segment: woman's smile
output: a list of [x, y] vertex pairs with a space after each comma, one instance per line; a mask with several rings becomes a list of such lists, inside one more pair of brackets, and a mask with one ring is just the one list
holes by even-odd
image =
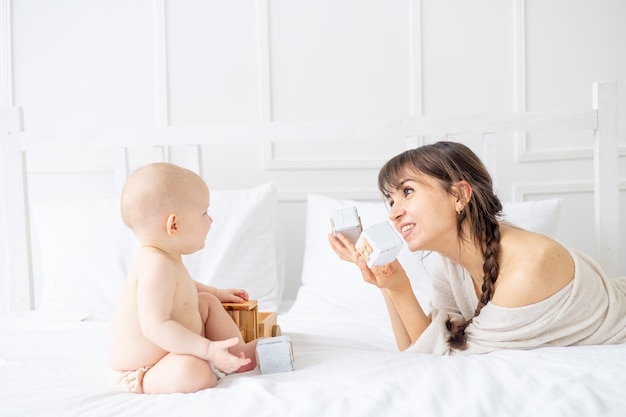
[[415, 226], [415, 224], [413, 223], [406, 223], [408, 224], [401, 225], [400, 228], [401, 233], [405, 240], [411, 232]]

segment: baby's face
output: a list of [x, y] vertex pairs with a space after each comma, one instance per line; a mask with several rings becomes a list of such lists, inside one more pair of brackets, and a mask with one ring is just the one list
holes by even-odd
[[208, 209], [210, 201], [210, 192], [203, 182], [202, 186], [198, 186], [194, 193], [194, 196], [188, 200], [187, 208], [185, 211], [185, 232], [187, 237], [188, 249], [188, 253], [192, 253], [204, 248], [206, 237], [211, 227], [213, 219], [209, 216]]

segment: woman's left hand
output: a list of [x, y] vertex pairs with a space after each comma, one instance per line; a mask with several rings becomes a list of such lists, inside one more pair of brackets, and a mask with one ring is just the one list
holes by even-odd
[[391, 290], [404, 290], [406, 285], [411, 283], [406, 272], [398, 260], [399, 259], [394, 259], [391, 263], [380, 266], [374, 266], [371, 270], [376, 282], [371, 282], [378, 287]]
[[356, 249], [355, 245], [339, 232], [336, 236], [331, 233], [328, 236], [331, 247], [336, 254], [343, 260], [354, 263], [360, 270], [364, 281], [380, 288], [396, 288], [408, 281], [406, 273], [398, 261], [396, 260], [389, 264], [381, 266], [375, 266], [370, 269], [362, 255]]

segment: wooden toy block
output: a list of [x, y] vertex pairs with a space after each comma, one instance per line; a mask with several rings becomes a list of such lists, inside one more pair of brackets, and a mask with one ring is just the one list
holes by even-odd
[[361, 234], [355, 246], [357, 250], [364, 258], [369, 268], [375, 265], [384, 265], [393, 261], [399, 253], [403, 245], [403, 241], [390, 223], [385, 221], [366, 228]]
[[271, 337], [280, 336], [281, 332], [280, 325], [277, 324], [277, 314], [274, 312], [258, 312], [258, 337]]
[[249, 300], [242, 303], [221, 303], [232, 318], [240, 330], [243, 340], [246, 342], [262, 337], [279, 336], [281, 333], [280, 326], [276, 323], [278, 315], [274, 312], [258, 312], [258, 304], [256, 300]]
[[334, 234], [341, 233], [354, 244], [356, 242], [362, 230], [361, 222], [356, 207], [349, 207], [331, 211], [331, 228]]
[[288, 336], [278, 336], [259, 340], [257, 344], [256, 351], [257, 361], [259, 368], [261, 374], [265, 374], [281, 372], [288, 372], [294, 370], [294, 360], [292, 346]]

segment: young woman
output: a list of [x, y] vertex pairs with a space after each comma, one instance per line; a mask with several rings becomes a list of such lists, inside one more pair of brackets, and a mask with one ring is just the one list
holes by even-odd
[[365, 281], [380, 288], [387, 306], [399, 349], [443, 354], [458, 353], [484, 353], [502, 348], [527, 349], [535, 347], [626, 343], [626, 279], [609, 279], [592, 259], [546, 236], [521, 229], [500, 221], [502, 204], [493, 191], [491, 177], [479, 158], [467, 146], [452, 142], [438, 142], [401, 153], [386, 163], [379, 173], [379, 188], [390, 206], [389, 218], [412, 251], [434, 251], [441, 255], [433, 277], [433, 290], [429, 315], [425, 313], [412, 291], [408, 277], [397, 260], [387, 265], [370, 269], [352, 244], [342, 236], [329, 235], [331, 247], [341, 259], [353, 262], [359, 267]]

